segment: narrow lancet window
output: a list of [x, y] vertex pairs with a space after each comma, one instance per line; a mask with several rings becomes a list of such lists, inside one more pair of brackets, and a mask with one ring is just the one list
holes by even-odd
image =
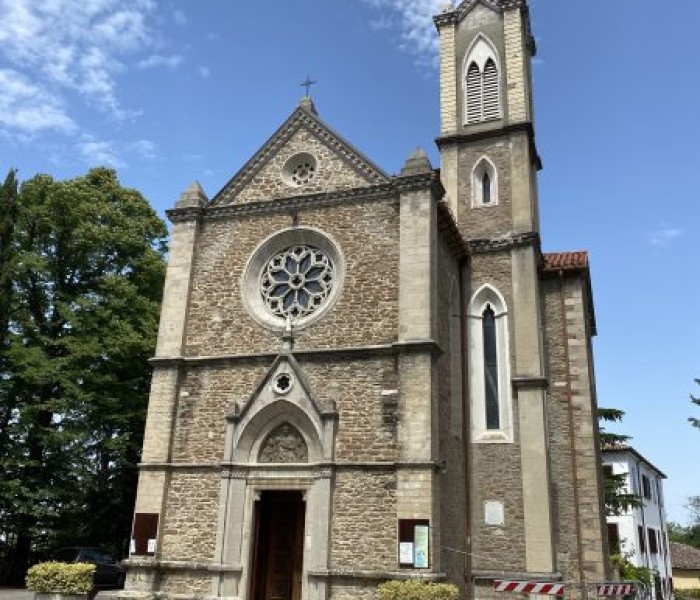
[[482, 203], [487, 204], [491, 203], [491, 179], [488, 172], [484, 172], [482, 179]]
[[497, 338], [495, 316], [493, 309], [488, 305], [482, 316], [483, 318], [483, 345], [484, 367], [485, 398], [486, 420], [486, 429], [500, 429], [499, 401], [498, 378], [498, 359]]

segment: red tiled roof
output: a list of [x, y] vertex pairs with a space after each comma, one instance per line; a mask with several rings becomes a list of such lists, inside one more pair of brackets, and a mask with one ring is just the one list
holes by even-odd
[[700, 570], [700, 549], [672, 541], [668, 543], [671, 556], [672, 569]]
[[589, 265], [587, 251], [574, 251], [572, 252], [544, 253], [543, 256], [545, 270], [587, 269]]

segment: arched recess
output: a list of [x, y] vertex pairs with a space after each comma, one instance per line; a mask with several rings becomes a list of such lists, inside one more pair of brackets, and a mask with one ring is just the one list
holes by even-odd
[[501, 67], [498, 53], [494, 44], [484, 35], [480, 33], [472, 43], [465, 56], [462, 67], [462, 77], [464, 96], [464, 122], [468, 125], [501, 118]]
[[494, 206], [498, 204], [499, 193], [498, 178], [498, 172], [494, 163], [485, 154], [476, 163], [472, 171], [471, 183], [472, 195], [472, 206], [477, 207], [483, 207]]
[[308, 452], [306, 462], [316, 462], [322, 460], [323, 454], [321, 436], [316, 425], [305, 411], [295, 404], [286, 400], [279, 400], [262, 408], [247, 422], [234, 443], [233, 461], [237, 463], [258, 463], [261, 449], [265, 442], [274, 431], [283, 425], [287, 424], [294, 428], [302, 437]]
[[475, 442], [505, 443], [513, 441], [512, 395], [511, 390], [508, 313], [504, 298], [497, 289], [485, 283], [475, 292], [470, 301], [468, 309], [469, 365], [472, 435]]

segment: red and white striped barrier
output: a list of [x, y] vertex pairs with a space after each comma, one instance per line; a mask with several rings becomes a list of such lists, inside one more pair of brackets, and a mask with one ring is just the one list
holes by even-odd
[[626, 583], [606, 583], [597, 585], [597, 592], [598, 596], [627, 596], [635, 593], [635, 588], [634, 584]]
[[564, 583], [528, 581], [493, 580], [494, 591], [529, 594], [541, 594], [563, 596], [565, 589]]

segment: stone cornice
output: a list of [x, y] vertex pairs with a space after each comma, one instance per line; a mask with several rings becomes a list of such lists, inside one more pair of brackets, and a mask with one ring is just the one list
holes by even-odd
[[235, 463], [227, 462], [197, 463], [159, 462], [138, 463], [138, 469], [142, 471], [194, 471], [220, 473], [225, 477], [246, 478], [252, 471], [253, 475], [269, 472], [276, 477], [284, 477], [287, 472], [298, 476], [303, 473], [304, 477], [316, 478], [330, 476], [333, 472], [361, 470], [388, 471], [406, 470], [440, 472], [445, 465], [434, 461], [337, 461], [335, 462], [296, 463]]
[[428, 172], [416, 174], [397, 176], [394, 180], [394, 186], [399, 193], [423, 190], [429, 188], [435, 197], [439, 200], [444, 196], [445, 190], [440, 180], [439, 171], [432, 170]]
[[536, 170], [542, 170], [542, 163], [536, 149], [534, 128], [531, 122], [527, 121], [518, 123], [510, 124], [501, 127], [468, 133], [457, 133], [449, 134], [436, 138], [435, 142], [440, 149], [446, 146], [454, 144], [463, 144], [478, 141], [507, 136], [514, 134], [523, 133], [527, 135]]
[[[383, 344], [326, 348], [294, 349], [294, 356], [314, 356], [323, 357], [329, 355], [345, 355], [349, 357], [369, 355], [394, 355], [400, 352], [430, 352], [436, 355], [442, 354], [442, 350], [435, 340], [410, 340]], [[276, 359], [280, 354], [279, 349], [255, 353], [245, 353], [197, 356], [177, 356], [153, 357], [148, 361], [156, 367], [177, 367], [182, 365], [213, 364], [224, 362], [234, 362]]]
[[200, 207], [186, 207], [184, 208], [175, 208], [166, 210], [166, 214], [172, 223], [181, 222], [192, 221], [200, 219], [204, 213], [204, 209]]
[[466, 240], [471, 254], [508, 250], [517, 247], [532, 245], [536, 246], [539, 253], [540, 240], [538, 232], [528, 232], [517, 234], [508, 234], [494, 238]]
[[494, 11], [500, 13], [504, 10], [517, 9], [523, 7], [527, 8], [526, 0], [464, 0], [460, 5], [453, 10], [448, 10], [433, 17], [434, 23], [438, 28], [444, 25], [459, 23], [473, 10], [476, 5], [481, 4]]
[[236, 204], [211, 205], [205, 209], [188, 207], [166, 210], [167, 217], [173, 222], [187, 221], [202, 218], [207, 220], [232, 218], [243, 215], [253, 215], [295, 211], [311, 207], [315, 208], [336, 205], [391, 200], [397, 199], [401, 193], [429, 189], [438, 200], [446, 193], [440, 181], [438, 170], [414, 175], [398, 176], [386, 183], [307, 195]]
[[549, 386], [549, 382], [547, 378], [543, 376], [514, 376], [511, 380], [513, 388], [518, 389], [545, 389]]
[[446, 580], [446, 574], [441, 572], [426, 572], [426, 570], [407, 569], [399, 571], [369, 570], [362, 570], [334, 568], [332, 569], [312, 569], [307, 572], [308, 576], [314, 578], [345, 579], [358, 579], [383, 581], [384, 580], [403, 580], [414, 579], [432, 582]]

